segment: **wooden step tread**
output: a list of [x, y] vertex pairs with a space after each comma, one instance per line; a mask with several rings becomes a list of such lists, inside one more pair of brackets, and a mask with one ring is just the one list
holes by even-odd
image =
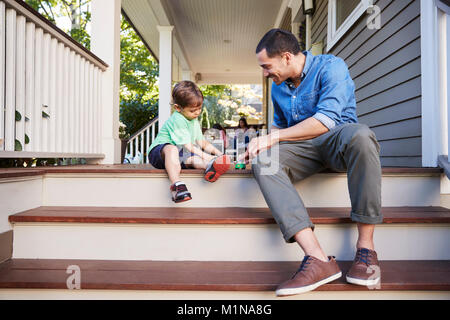
[[[78, 223], [114, 223], [171, 224], [274, 224], [275, 222], [268, 208], [244, 208], [240, 207], [220, 208], [158, 207], [59, 207], [43, 206], [9, 216], [9, 222], [13, 223], [28, 222], [55, 222]], [[384, 218], [384, 223], [450, 223], [450, 209], [439, 207], [384, 207], [382, 210]], [[314, 224], [331, 224], [352, 223], [350, 216], [351, 208], [309, 208], [308, 211]]]
[[[0, 168], [0, 178], [6, 178], [39, 175], [44, 175], [48, 173], [78, 173], [115, 174], [119, 173], [124, 174], [166, 174], [165, 170], [156, 169], [148, 164], [117, 164], [115, 165], [76, 165], [66, 166], [46, 167], [24, 168]], [[420, 168], [398, 167], [385, 167], [381, 169], [383, 174], [414, 174], [439, 175], [444, 171], [440, 168]], [[226, 174], [251, 175], [250, 165], [247, 170], [231, 170]], [[181, 171], [183, 175], [188, 174], [200, 175], [203, 174], [203, 170], [195, 169], [186, 169]], [[333, 170], [327, 170], [322, 173], [335, 173]]]
[[[216, 291], [272, 291], [282, 282], [290, 278], [299, 266], [300, 262], [249, 262], [163, 261], [120, 261], [76, 260], [43, 260], [13, 259], [0, 264], [0, 288], [29, 288], [52, 289], [67, 289], [66, 282], [69, 276], [67, 268], [74, 265], [80, 268], [80, 279], [81, 289], [132, 290], [183, 290]], [[382, 282], [380, 290], [429, 290], [450, 291], [450, 261], [446, 260], [435, 261], [380, 261]], [[368, 291], [367, 287], [348, 284], [345, 280], [345, 275], [351, 265], [351, 261], [338, 261], [339, 265], [343, 274], [341, 278], [318, 288], [321, 291]]]

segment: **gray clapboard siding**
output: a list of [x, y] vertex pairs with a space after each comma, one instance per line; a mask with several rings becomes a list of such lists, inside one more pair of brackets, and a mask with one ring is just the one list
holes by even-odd
[[[357, 104], [357, 109], [358, 117], [367, 113], [372, 112], [378, 109], [384, 108], [389, 106], [393, 106], [397, 104], [408, 100], [413, 97], [417, 97], [421, 95], [421, 78], [417, 77], [390, 89], [383, 92], [377, 95], [371, 97]], [[380, 119], [388, 123], [389, 119]]]
[[[364, 23], [358, 23], [351, 27], [347, 32], [343, 38], [341, 38], [339, 42], [332, 48], [333, 54], [341, 57], [341, 51], [348, 47], [352, 43], [358, 38], [361, 33], [367, 29], [366, 24]], [[381, 13], [382, 18], [385, 13], [384, 11], [387, 6], [395, 0], [386, 0], [384, 1], [377, 1], [374, 3], [380, 7]], [[360, 19], [366, 20], [365, 15]], [[383, 24], [385, 20], [381, 19], [381, 23]], [[377, 31], [374, 29], [373, 33]], [[354, 47], [352, 45], [349, 47]]]
[[375, 110], [375, 111], [359, 117], [359, 122], [367, 124], [368, 126], [372, 128], [376, 126], [380, 126], [386, 122], [385, 118], [386, 119], [390, 119], [390, 121], [395, 122], [416, 117], [421, 111], [421, 96], [409, 100], [390, 107]]
[[358, 90], [366, 85], [379, 79], [385, 75], [387, 70], [393, 66], [398, 66], [400, 67], [409, 62], [418, 58], [420, 58], [421, 54], [420, 50], [421, 50], [420, 38], [418, 38], [393, 54], [389, 58], [382, 61], [378, 63], [373, 67], [365, 72], [356, 77], [353, 78], [357, 90]]
[[[381, 61], [390, 58], [391, 55], [402, 48], [420, 37], [420, 17], [416, 17], [414, 20], [399, 30], [395, 30], [396, 32], [388, 39], [364, 56], [360, 57], [354, 64], [348, 64], [351, 76], [355, 78]], [[394, 69], [398, 66], [390, 66]], [[391, 70], [385, 70], [388, 72]]]
[[413, 157], [421, 156], [421, 141], [422, 141], [421, 137], [412, 137], [414, 138], [397, 139], [393, 140], [379, 141], [381, 149], [380, 153], [383, 160], [383, 157], [408, 157], [415, 156]]
[[[327, 24], [328, 14], [328, 0], [316, 0], [316, 11], [312, 18], [312, 29], [311, 27], [312, 33], [312, 43], [314, 43], [322, 41], [325, 49], [327, 42], [327, 28], [328, 22]], [[319, 34], [318, 30], [322, 30]]]
[[415, 119], [410, 119], [392, 123], [382, 125], [371, 128], [376, 135], [376, 136], [379, 141], [383, 141], [388, 139], [392, 139], [410, 137], [416, 137], [421, 135], [421, 118], [413, 118]]
[[421, 62], [420, 58], [418, 58], [410, 62], [396, 70], [395, 70], [364, 87], [363, 87], [355, 92], [357, 104], [366, 99], [376, 95], [385, 91], [389, 89], [397, 86], [401, 83], [417, 77], [421, 75]]
[[421, 10], [418, 7], [419, 3], [412, 0], [396, 0], [389, 3], [381, 13], [382, 21], [382, 27], [379, 31], [375, 29], [371, 30], [367, 28], [365, 23], [366, 17], [361, 18], [364, 20], [360, 24], [361, 31], [355, 39], [351, 42], [351, 46], [347, 46], [337, 54], [345, 60], [346, 60], [349, 65], [353, 65], [355, 61], [359, 60], [359, 57], [364, 56], [374, 48], [387, 39], [392, 36], [392, 30], [399, 30], [410, 22], [416, 17], [413, 13]]
[[[381, 8], [381, 28], [377, 30], [369, 30], [366, 25], [367, 15], [363, 15], [355, 25], [351, 27], [329, 53], [343, 58], [346, 62], [355, 84], [358, 117], [360, 122], [369, 125], [376, 134], [381, 147], [381, 160], [383, 166], [421, 166], [421, 82], [420, 27], [420, 0], [379, 0], [374, 3]], [[328, 0], [317, 0], [317, 9], [312, 20], [312, 42], [323, 41], [326, 48], [328, 13]]]
[[385, 167], [421, 167], [422, 165], [422, 158], [423, 157], [420, 156], [416, 157], [381, 157], [381, 161]]
[[318, 11], [313, 17], [313, 21], [311, 31], [312, 35], [312, 39], [318, 39], [318, 37], [322, 31], [327, 25], [328, 8], [328, 4], [322, 1], [323, 5], [317, 9]]

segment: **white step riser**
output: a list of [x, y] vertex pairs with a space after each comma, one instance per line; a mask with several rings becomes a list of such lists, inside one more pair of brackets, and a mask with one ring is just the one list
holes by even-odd
[[[0, 289], [0, 300], [75, 300], [79, 299], [88, 300], [138, 300], [142, 299], [149, 300], [272, 300], [276, 299], [274, 292], [267, 291], [257, 292], [223, 291], [173, 291], [156, 290], [152, 291], [148, 290], [83, 290], [81, 286], [81, 290], [60, 290], [18, 289]], [[369, 291], [314, 291], [295, 296], [283, 297], [282, 300], [367, 300], [365, 299], [375, 300], [379, 299], [386, 300], [399, 300], [403, 299], [422, 300], [450, 300], [450, 292], [443, 291], [439, 292], [434, 291], [385, 291], [371, 290]], [[224, 302], [225, 307], [232, 303]], [[180, 306], [184, 306], [185, 302], [180, 302]], [[261, 305], [270, 305], [270, 301]], [[248, 315], [249, 319], [253, 316]]]
[[[302, 259], [303, 254], [297, 244], [285, 244], [277, 225], [165, 225], [111, 224], [31, 224], [21, 223], [14, 226], [14, 239], [13, 258], [123, 260], [165, 260], [226, 261], [298, 261]], [[375, 246], [381, 260], [443, 260], [450, 259], [450, 251], [448, 247], [450, 240], [450, 224], [385, 224], [377, 227], [375, 233]], [[357, 236], [356, 225], [352, 224], [343, 225], [316, 225], [315, 232], [326, 254], [335, 256], [341, 260], [353, 260]]]
[[[171, 201], [168, 180], [164, 175], [148, 177], [112, 176], [108, 177], [102, 176], [95, 177], [78, 175], [49, 175], [44, 178], [43, 197], [43, 205], [50, 206], [102, 206], [163, 207], [183, 206], [198, 207], [267, 207], [266, 203], [255, 180], [250, 176], [226, 176], [213, 184], [204, 181], [201, 176], [186, 175], [182, 177], [191, 192], [193, 199], [185, 203], [175, 204]], [[382, 206], [440, 206], [440, 176], [410, 176], [389, 175], [383, 177], [382, 194]], [[295, 185], [297, 189], [307, 207], [350, 207], [350, 203], [346, 174], [318, 174]]]

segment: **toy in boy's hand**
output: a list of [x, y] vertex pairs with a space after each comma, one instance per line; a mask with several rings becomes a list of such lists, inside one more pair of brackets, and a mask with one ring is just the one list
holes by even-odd
[[238, 170], [245, 170], [246, 168], [246, 163], [243, 161], [237, 161], [235, 164], [235, 169]]

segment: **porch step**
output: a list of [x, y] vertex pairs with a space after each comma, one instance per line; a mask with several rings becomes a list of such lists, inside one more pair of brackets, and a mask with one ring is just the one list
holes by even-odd
[[[239, 207], [217, 208], [188, 208], [184, 207], [178, 208], [156, 207], [63, 207], [43, 206], [9, 216], [10, 223], [36, 222], [97, 223], [154, 224], [276, 224], [268, 208], [247, 208]], [[403, 223], [450, 223], [450, 208], [431, 207], [384, 207], [382, 211], [384, 224]], [[352, 223], [350, 216], [351, 208], [307, 208], [313, 224], [331, 224]]]
[[[186, 170], [182, 172], [181, 178], [187, 185], [193, 197], [191, 201], [180, 204], [174, 204], [171, 200], [167, 175], [163, 170], [119, 168], [114, 167], [108, 168], [85, 169], [81, 168], [54, 168], [47, 170], [44, 176], [44, 186], [43, 205], [54, 206], [84, 206], [183, 207], [268, 207], [253, 176], [249, 170], [244, 171], [234, 170], [222, 176], [220, 180], [212, 184], [203, 179], [203, 172], [198, 170]], [[387, 168], [383, 170], [382, 206], [440, 206], [440, 173], [435, 170], [389, 170]], [[294, 185], [307, 207], [351, 207], [346, 173], [338, 173], [328, 172], [314, 175]]]
[[[214, 261], [208, 262], [196, 261], [120, 261], [82, 260], [44, 260], [12, 259], [0, 265], [0, 299], [7, 298], [5, 289], [59, 289], [59, 297], [65, 297], [61, 294], [76, 291], [80, 296], [90, 290], [148, 290], [160, 292], [169, 291], [206, 291], [210, 294], [215, 291], [240, 292], [244, 291], [257, 293], [263, 291], [267, 292], [275, 298], [274, 291], [278, 284], [290, 278], [299, 266], [299, 262], [282, 262]], [[362, 292], [399, 291], [421, 291], [442, 291], [443, 297], [450, 298], [450, 261], [380, 261], [382, 283], [379, 289], [353, 285], [346, 283], [345, 275], [351, 265], [351, 261], [337, 261], [343, 273], [341, 278], [318, 288], [316, 291]], [[67, 280], [71, 272], [67, 272], [69, 266], [79, 266], [81, 290], [67, 290]], [[26, 290], [27, 295], [31, 295], [34, 290]], [[298, 295], [298, 299], [305, 298], [305, 295]]]
[[[41, 182], [36, 190], [41, 196], [43, 206], [86, 206], [149, 207], [237, 207], [266, 208], [267, 205], [250, 170], [231, 170], [218, 181], [212, 184], [204, 180], [202, 170], [182, 170], [181, 179], [186, 182], [193, 199], [185, 203], [175, 204], [171, 201], [169, 187], [170, 183], [164, 170], [157, 170], [149, 165], [88, 165], [84, 166], [44, 167], [40, 169], [27, 168], [19, 169], [0, 169], [0, 180], [8, 181], [30, 179]], [[382, 193], [382, 205], [386, 207], [393, 206], [439, 206], [441, 202], [440, 191], [442, 170], [433, 168], [383, 168]], [[311, 207], [350, 207], [346, 173], [325, 171], [294, 184], [306, 206]]]
[[[54, 259], [132, 260], [219, 261], [298, 261], [300, 257], [300, 250], [297, 245], [287, 245], [267, 208], [163, 208], [66, 207], [40, 207], [10, 216], [9, 221], [13, 224], [14, 232], [13, 258]], [[450, 209], [439, 207], [387, 207], [382, 209], [384, 216], [384, 224], [377, 226], [374, 238], [379, 258], [385, 260], [431, 260], [450, 259], [450, 252], [447, 247], [450, 242]], [[350, 208], [309, 208], [309, 213], [316, 226], [315, 232], [325, 252], [342, 260], [350, 260], [354, 258], [357, 233], [355, 225], [349, 218]]]

